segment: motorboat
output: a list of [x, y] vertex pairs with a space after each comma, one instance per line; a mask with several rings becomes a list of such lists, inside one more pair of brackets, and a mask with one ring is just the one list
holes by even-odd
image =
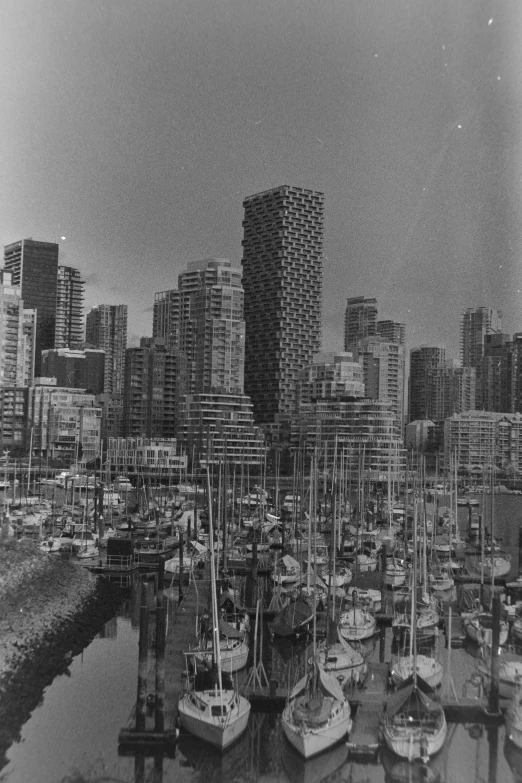
[[509, 554], [502, 555], [488, 555], [483, 559], [484, 578], [500, 578], [507, 575], [511, 569], [511, 558]]
[[302, 757], [309, 758], [329, 749], [342, 740], [351, 731], [352, 723], [350, 704], [344, 695], [340, 684], [333, 672], [327, 672], [316, 661], [311, 671], [300, 680], [291, 692], [282, 715], [283, 730], [288, 740]]

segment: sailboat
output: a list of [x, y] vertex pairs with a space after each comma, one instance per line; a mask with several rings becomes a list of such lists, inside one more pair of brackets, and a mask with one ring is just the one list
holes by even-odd
[[[282, 714], [282, 724], [285, 735], [294, 748], [306, 759], [327, 750], [343, 739], [350, 730], [352, 723], [350, 704], [344, 695], [340, 684], [334, 672], [327, 672], [317, 659], [316, 636], [316, 614], [314, 610], [313, 621], [313, 662], [311, 668], [299, 681], [291, 692]], [[316, 457], [312, 463], [310, 496], [314, 499]], [[310, 504], [314, 511], [314, 528], [316, 521], [316, 502]]]
[[414, 503], [414, 548], [410, 629], [410, 644], [412, 659], [412, 674], [394, 696], [386, 703], [383, 721], [383, 735], [387, 746], [398, 755], [411, 761], [420, 758], [425, 762], [442, 748], [447, 734], [447, 724], [442, 706], [435, 691], [418, 673], [417, 660], [416, 594], [417, 582], [416, 564], [417, 556], [417, 525]]
[[[223, 688], [222, 676], [219, 633], [212, 513], [212, 503], [209, 501], [209, 536], [210, 550], [213, 640], [213, 651], [217, 674], [213, 688], [198, 690], [194, 687], [183, 693], [178, 704], [178, 709], [181, 726], [188, 731], [223, 751], [233, 743], [246, 729], [250, 712], [250, 702], [233, 688]], [[210, 489], [210, 475], [207, 467], [208, 498], [212, 497]]]

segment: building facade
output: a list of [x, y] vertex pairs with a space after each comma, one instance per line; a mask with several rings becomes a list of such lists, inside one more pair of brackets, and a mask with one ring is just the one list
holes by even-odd
[[36, 329], [34, 355], [35, 361], [34, 376], [38, 377], [41, 373], [41, 350], [53, 348], [55, 338], [59, 245], [54, 243], [42, 242], [29, 239], [24, 239], [4, 247], [4, 269], [12, 273], [12, 285], [19, 288], [25, 309], [36, 310]]
[[265, 444], [262, 430], [254, 424], [253, 407], [249, 397], [242, 395], [210, 393], [206, 394], [185, 395], [181, 403], [179, 436], [190, 466], [218, 465], [225, 463], [232, 465], [262, 465], [265, 454]]
[[450, 457], [454, 457], [458, 466], [470, 472], [490, 466], [494, 466], [500, 469], [522, 472], [522, 413], [502, 413], [471, 410], [448, 418], [444, 423], [444, 448], [446, 464], [449, 464]]
[[57, 386], [64, 387], [80, 388], [97, 395], [103, 393], [104, 385], [105, 355], [104, 351], [91, 349], [77, 350], [64, 348], [42, 351], [42, 368], [43, 376], [56, 378]]
[[17, 387], [1, 386], [0, 391], [0, 449], [4, 451], [9, 449], [18, 448], [24, 453], [29, 443], [28, 408], [29, 386]]
[[95, 459], [100, 452], [101, 408], [96, 405], [95, 396], [80, 389], [57, 387], [55, 378], [39, 378], [29, 390], [29, 425], [32, 430], [32, 455], [37, 457], [87, 463]]
[[380, 336], [388, 342], [395, 342], [404, 346], [406, 337], [406, 328], [405, 324], [391, 321], [392, 320], [383, 320], [377, 321], [376, 330], [376, 334]]
[[157, 438], [153, 439], [145, 438], [109, 438], [107, 452], [107, 466], [112, 478], [121, 475], [127, 476], [132, 480], [134, 485], [138, 486], [140, 481], [153, 479], [169, 483], [178, 481], [186, 476], [187, 464], [187, 457], [178, 453], [178, 445], [176, 439]]
[[462, 366], [478, 367], [484, 355], [484, 347], [486, 335], [502, 332], [502, 311], [491, 308], [480, 307], [478, 308], [469, 308], [461, 315], [460, 340], [460, 349]]
[[429, 418], [427, 395], [427, 377], [429, 371], [436, 368], [445, 362], [445, 347], [421, 346], [410, 350], [409, 386], [408, 389], [408, 419], [410, 422]]
[[364, 398], [365, 390], [362, 364], [356, 360], [351, 352], [341, 353], [320, 353], [312, 357], [312, 363], [300, 372], [297, 388], [295, 413], [298, 413], [302, 404], [307, 404], [318, 399], [333, 398], [339, 399], [348, 398]]
[[13, 273], [1, 269], [0, 274], [0, 387], [5, 386], [14, 387], [31, 385], [33, 378], [36, 320], [36, 311], [25, 309], [20, 294], [20, 288], [12, 283]]
[[180, 352], [168, 351], [163, 340], [152, 338], [141, 338], [140, 346], [127, 349], [125, 365], [125, 381], [123, 395], [123, 427], [124, 437], [167, 438], [175, 438], [177, 431], [180, 399], [187, 387], [187, 358]]
[[404, 397], [405, 359], [404, 346], [399, 343], [386, 341], [378, 335], [359, 339], [357, 346], [357, 356], [363, 367], [365, 390], [365, 397], [371, 399], [390, 402], [395, 415], [398, 429], [402, 432], [404, 417]]
[[460, 413], [474, 409], [476, 396], [476, 369], [472, 367], [458, 367], [451, 359], [446, 362], [428, 370], [426, 378], [426, 404], [427, 416], [436, 422], [441, 421], [451, 416], [455, 413]]
[[377, 302], [376, 298], [352, 297], [347, 299], [344, 324], [344, 350], [347, 351], [357, 347], [358, 342], [364, 338], [376, 335], [377, 331], [377, 317], [378, 313]]
[[264, 426], [274, 423], [278, 414], [291, 413], [295, 408], [296, 385], [300, 371], [310, 363], [312, 356], [320, 350], [321, 336], [322, 274], [324, 197], [321, 192], [284, 185], [249, 197], [243, 201], [244, 213], [243, 257], [244, 315], [246, 325], [245, 348], [245, 392], [252, 400], [256, 423]]
[[86, 318], [86, 346], [105, 351], [104, 392], [114, 394], [122, 394], [125, 380], [125, 354], [127, 346], [127, 305], [100, 305], [91, 309]]
[[85, 282], [81, 277], [80, 273], [77, 269], [67, 266], [58, 266], [55, 335], [54, 348], [80, 349], [84, 341], [84, 332], [83, 315]]
[[163, 339], [168, 350], [179, 350], [180, 344], [180, 291], [175, 289], [155, 293], [153, 308], [153, 329], [152, 334], [153, 338]]

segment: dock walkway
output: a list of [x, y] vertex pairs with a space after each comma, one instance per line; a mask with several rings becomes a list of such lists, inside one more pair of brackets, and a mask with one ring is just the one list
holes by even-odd
[[374, 760], [378, 754], [381, 734], [381, 718], [387, 694], [389, 663], [371, 663], [364, 685], [357, 700], [351, 700], [356, 707], [356, 711], [351, 732], [347, 743], [349, 755], [352, 759], [365, 760]]

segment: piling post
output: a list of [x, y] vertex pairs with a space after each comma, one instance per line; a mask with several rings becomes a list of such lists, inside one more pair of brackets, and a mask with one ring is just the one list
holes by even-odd
[[488, 712], [492, 714], [499, 714], [499, 663], [500, 629], [500, 616], [501, 606], [500, 595], [497, 590], [493, 595], [492, 614], [491, 670], [491, 680], [488, 705]]
[[522, 526], [520, 529], [519, 527], [518, 549], [519, 558], [518, 561], [518, 575], [521, 576], [522, 574]]
[[387, 607], [386, 594], [386, 580], [387, 558], [387, 544], [383, 543], [381, 551], [381, 604], [382, 608], [381, 611], [386, 611]]
[[165, 687], [165, 613], [164, 586], [164, 572], [165, 560], [162, 554], [159, 559], [158, 576], [158, 583], [156, 601], [156, 674], [155, 689], [156, 693], [155, 710], [155, 732], [164, 732], [164, 709]]
[[257, 554], [257, 541], [253, 541], [252, 546], [252, 576], [254, 580], [257, 580], [258, 559]]
[[494, 724], [487, 727], [489, 758], [488, 771], [488, 783], [496, 783], [499, 778], [497, 777], [498, 767], [498, 724]]
[[146, 706], [147, 684], [148, 660], [148, 635], [149, 619], [148, 596], [149, 589], [147, 581], [141, 584], [140, 622], [139, 641], [139, 654], [138, 677], [136, 712], [136, 731], [144, 731], [146, 727]]
[[179, 593], [178, 602], [180, 603], [183, 598], [183, 536], [183, 532], [184, 531], [180, 530], [179, 537]]

